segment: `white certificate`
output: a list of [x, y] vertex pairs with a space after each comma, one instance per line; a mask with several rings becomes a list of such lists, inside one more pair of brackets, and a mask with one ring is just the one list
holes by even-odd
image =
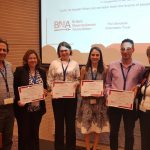
[[134, 96], [134, 92], [132, 91], [123, 91], [111, 90], [108, 96], [108, 106], [116, 107], [126, 109], [132, 110], [133, 108]]
[[43, 85], [41, 84], [33, 84], [35, 85], [30, 85], [18, 87], [19, 94], [20, 98], [20, 102], [21, 101], [25, 103], [27, 103], [36, 101], [43, 100], [45, 98], [44, 95]]
[[52, 92], [52, 96], [54, 99], [57, 98], [75, 98], [75, 91], [74, 82], [54, 82], [53, 85]]
[[81, 96], [86, 96], [84, 97], [90, 96], [94, 96], [99, 95], [103, 96], [103, 80], [82, 80], [81, 83]]

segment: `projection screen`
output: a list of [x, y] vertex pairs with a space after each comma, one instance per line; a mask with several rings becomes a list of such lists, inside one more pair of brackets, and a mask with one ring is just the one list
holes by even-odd
[[42, 64], [50, 64], [52, 60], [56, 59], [57, 55], [56, 50], [59, 43], [63, 41], [70, 43], [73, 50], [73, 58], [81, 64], [85, 64], [87, 60], [88, 53], [91, 47], [95, 45], [101, 48], [102, 50], [105, 64], [109, 64], [112, 60], [120, 59], [120, 44], [123, 39], [128, 38], [132, 39], [135, 43], [135, 51], [133, 55], [134, 59], [141, 61], [144, 65], [148, 65], [148, 61], [146, 57], [146, 49], [150, 44], [150, 18], [149, 20], [150, 12], [150, 0], [40, 0], [40, 9], [41, 45], [41, 52]]

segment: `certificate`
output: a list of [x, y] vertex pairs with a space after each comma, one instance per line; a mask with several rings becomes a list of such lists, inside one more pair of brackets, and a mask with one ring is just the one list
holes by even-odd
[[37, 101], [42, 100], [46, 97], [44, 97], [43, 85], [41, 84], [32, 84], [34, 85], [30, 85], [18, 87], [18, 88], [20, 99], [23, 103], [27, 103]]
[[84, 97], [91, 96], [95, 96], [99, 95], [103, 96], [103, 80], [82, 80], [81, 83], [81, 96], [86, 96]]
[[133, 108], [134, 96], [134, 92], [132, 91], [125, 91], [111, 90], [108, 96], [108, 106], [116, 107], [126, 109], [132, 110]]
[[54, 82], [53, 85], [52, 92], [52, 96], [54, 99], [57, 98], [75, 98], [75, 91], [74, 82]]

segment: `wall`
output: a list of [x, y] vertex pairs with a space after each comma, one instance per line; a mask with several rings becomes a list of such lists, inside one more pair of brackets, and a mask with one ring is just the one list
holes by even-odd
[[10, 52], [8, 56], [8, 60], [12, 62], [13, 66], [15, 67], [22, 64], [22, 56], [24, 55], [25, 51], [31, 48], [37, 50], [38, 53], [39, 51], [39, 14], [39, 0], [10, 0], [4, 0], [6, 1], [0, 0], [0, 37], [6, 39], [8, 42], [10, 46]]

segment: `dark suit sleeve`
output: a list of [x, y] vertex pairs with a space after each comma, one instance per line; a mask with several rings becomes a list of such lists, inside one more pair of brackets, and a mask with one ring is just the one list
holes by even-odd
[[21, 72], [19, 67], [17, 67], [14, 73], [14, 90], [15, 98], [15, 102], [19, 101], [20, 99], [19, 95], [18, 88], [20, 84], [20, 74]]
[[[39, 72], [43, 81], [43, 88], [46, 89], [47, 89], [47, 84], [46, 71], [43, 69], [39, 69]], [[46, 113], [45, 101], [41, 100], [43, 101], [40, 101], [41, 107], [41, 113], [42, 115]]]
[[46, 71], [44, 69], [40, 69], [39, 71], [43, 81], [43, 85], [44, 87], [42, 88], [47, 89], [47, 82]]

